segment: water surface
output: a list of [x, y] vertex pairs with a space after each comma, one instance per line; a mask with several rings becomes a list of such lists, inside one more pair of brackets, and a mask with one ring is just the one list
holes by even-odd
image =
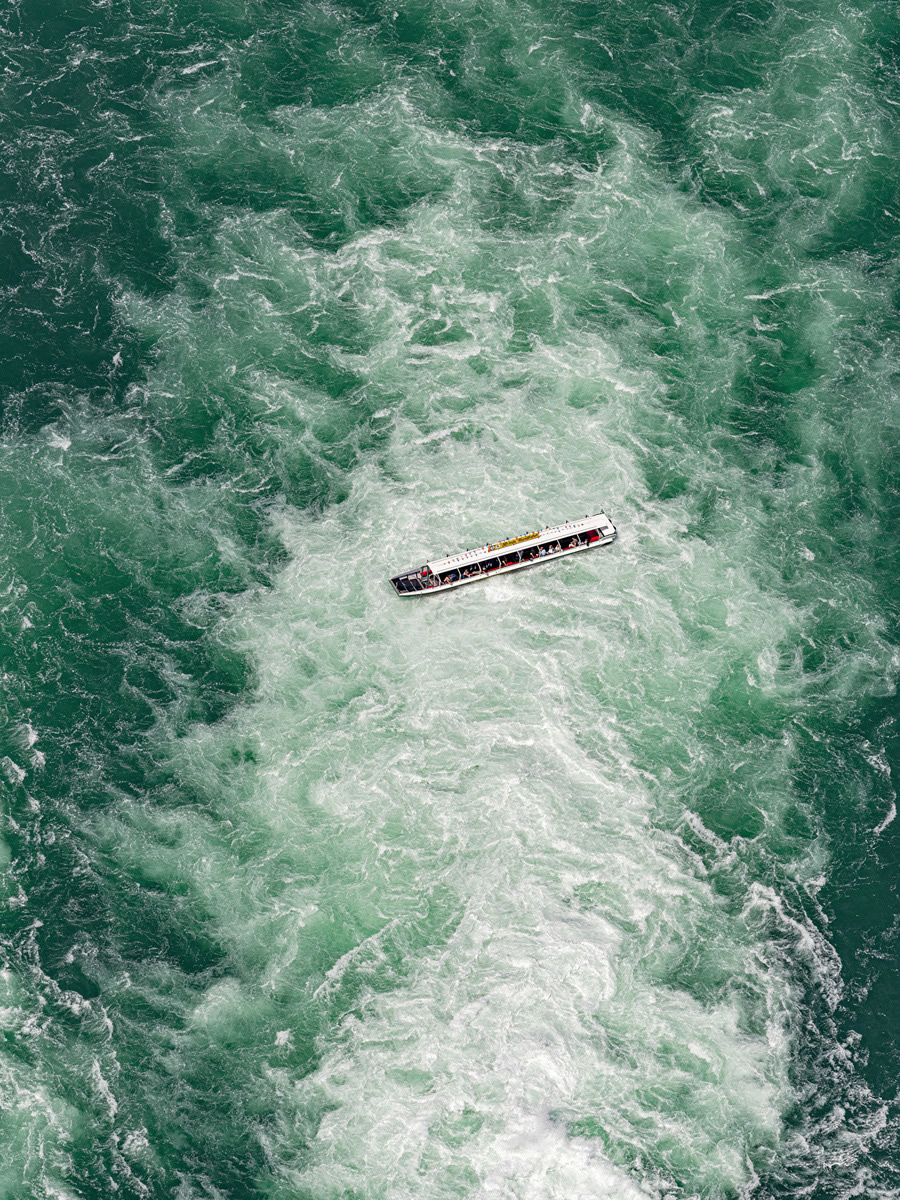
[[[461, 0], [453, 4], [121, 3], [57, 6], [24, 0], [5, 14], [2, 35], [2, 434], [0, 472], [3, 661], [0, 1195], [238, 1200], [896, 1197], [898, 938], [895, 688], [897, 675], [898, 107], [896, 12], [888, 3], [587, 4]], [[406, 564], [601, 508], [621, 530], [614, 548], [420, 602], [399, 602], [385, 578]]]

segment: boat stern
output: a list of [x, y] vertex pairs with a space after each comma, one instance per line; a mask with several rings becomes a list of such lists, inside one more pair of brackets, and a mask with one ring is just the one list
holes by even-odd
[[426, 567], [418, 567], [399, 572], [396, 576], [390, 578], [390, 582], [398, 595], [403, 596], [415, 595], [428, 590], [433, 584], [430, 570]]

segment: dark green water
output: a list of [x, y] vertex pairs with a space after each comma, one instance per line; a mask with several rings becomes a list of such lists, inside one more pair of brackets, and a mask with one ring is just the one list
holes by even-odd
[[[7, 7], [2, 30], [0, 585], [3, 641], [0, 1196], [439, 1200], [897, 1196], [897, 1081], [900, 1064], [896, 771], [900, 147], [897, 7], [884, 3], [583, 4], [464, 1], [450, 5], [35, 3]], [[397, 601], [384, 580], [405, 563], [603, 508], [621, 530], [613, 549], [421, 603]]]

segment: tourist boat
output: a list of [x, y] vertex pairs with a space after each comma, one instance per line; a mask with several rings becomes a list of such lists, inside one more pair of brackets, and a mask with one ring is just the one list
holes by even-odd
[[551, 527], [428, 562], [422, 566], [401, 571], [390, 581], [399, 595], [408, 596], [441, 592], [471, 583], [611, 543], [616, 538], [616, 529], [603, 512], [577, 521]]

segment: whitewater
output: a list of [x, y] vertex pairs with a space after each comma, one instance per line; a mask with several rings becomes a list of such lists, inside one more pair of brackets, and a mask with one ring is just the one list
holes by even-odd
[[[750, 1200], [897, 1196], [898, 940], [896, 800], [898, 320], [898, 48], [892, 8], [797, 2], [649, 6], [463, 0], [455, 5], [87, 3], [63, 10], [24, 0], [4, 16], [0, 499], [3, 690], [0, 755], [0, 1197], [317, 1200]], [[407, 564], [603, 510], [619, 528], [614, 546], [442, 595], [400, 601], [387, 579]]]

